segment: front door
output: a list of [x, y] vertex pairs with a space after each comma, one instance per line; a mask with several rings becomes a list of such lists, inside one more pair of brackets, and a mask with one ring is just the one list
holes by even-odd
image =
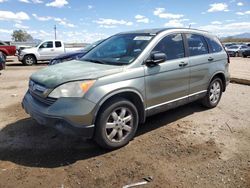
[[38, 52], [40, 55], [40, 59], [43, 60], [49, 60], [54, 57], [54, 52], [53, 41], [47, 41], [42, 44], [40, 46], [38, 50]]
[[167, 109], [175, 107], [179, 105], [188, 101], [189, 87], [189, 83], [190, 69], [188, 63], [189, 59], [186, 57], [183, 39], [183, 34], [171, 34], [162, 39], [156, 46], [151, 53], [160, 52], [165, 53], [167, 57], [166, 61], [157, 65], [150, 67], [145, 65], [145, 79], [146, 89], [147, 109], [147, 113], [150, 114], [158, 113], [159, 111], [163, 111]]

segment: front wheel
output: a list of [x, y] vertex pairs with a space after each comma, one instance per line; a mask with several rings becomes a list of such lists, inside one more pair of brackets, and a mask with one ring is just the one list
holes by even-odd
[[37, 60], [36, 59], [33, 55], [26, 55], [23, 60], [23, 64], [26, 65], [30, 66], [36, 64]]
[[217, 106], [221, 98], [222, 94], [222, 82], [220, 78], [216, 78], [214, 79], [213, 79], [208, 88], [208, 90], [206, 96], [202, 99], [202, 103], [205, 107], [209, 108], [213, 108]]
[[139, 118], [137, 109], [134, 104], [127, 100], [123, 98], [115, 98], [104, 105], [100, 111], [97, 118], [95, 134], [94, 138], [98, 145], [104, 148], [109, 149], [115, 149], [119, 148], [128, 144], [130, 140], [132, 140], [136, 132], [138, 126]]

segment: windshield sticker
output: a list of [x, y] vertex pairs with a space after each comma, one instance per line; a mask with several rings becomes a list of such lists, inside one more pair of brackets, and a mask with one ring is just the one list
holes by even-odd
[[151, 40], [152, 36], [137, 36], [132, 40], [140, 40], [147, 41]]

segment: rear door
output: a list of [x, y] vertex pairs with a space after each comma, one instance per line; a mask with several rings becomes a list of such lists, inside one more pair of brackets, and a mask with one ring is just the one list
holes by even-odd
[[188, 59], [185, 54], [185, 50], [184, 45], [183, 38], [182, 34], [171, 34], [162, 39], [151, 52], [152, 53], [158, 52], [165, 53], [168, 59], [164, 62], [154, 66], [145, 66], [145, 82], [147, 105], [147, 113], [150, 115], [176, 106], [176, 103], [181, 102], [186, 102], [189, 89], [189, 72]]
[[54, 55], [53, 53], [54, 57], [53, 58], [61, 54], [63, 54], [65, 49], [64, 50], [64, 46], [61, 41], [55, 41]]
[[188, 51], [189, 55], [190, 75], [190, 88], [189, 92], [190, 98], [193, 97], [198, 97], [201, 95], [206, 93], [207, 87], [207, 83], [209, 82], [210, 76], [209, 71], [209, 67], [212, 61], [214, 61], [213, 56], [212, 54], [209, 54], [209, 50], [208, 45], [205, 39], [202, 35], [195, 34], [191, 34], [187, 33], [186, 35], [185, 33], [186, 38]]

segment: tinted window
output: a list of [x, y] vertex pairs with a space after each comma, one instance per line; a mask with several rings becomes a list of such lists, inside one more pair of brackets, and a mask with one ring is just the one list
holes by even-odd
[[107, 64], [120, 65], [126, 65], [132, 63], [140, 54], [148, 44], [154, 36], [144, 33], [129, 33], [127, 34], [121, 34], [113, 36], [103, 42], [88, 52], [82, 59], [82, 60]]
[[240, 47], [236, 46], [233, 46], [229, 47], [229, 49], [238, 49]]
[[195, 56], [204, 54], [208, 54], [208, 47], [206, 42], [203, 36], [198, 35], [194, 34], [186, 34], [188, 42], [189, 50], [190, 57], [191, 56]]
[[39, 47], [42, 48], [53, 48], [53, 42], [51, 41], [47, 41], [49, 42], [45, 42]]
[[55, 44], [56, 48], [63, 46], [62, 45], [60, 41], [56, 41]]
[[161, 52], [166, 54], [167, 58], [167, 60], [171, 60], [185, 57], [185, 53], [184, 48], [182, 35], [180, 34], [172, 34], [174, 35], [170, 35], [161, 40], [153, 50], [153, 52]]
[[210, 48], [210, 52], [212, 53], [221, 52], [222, 51], [222, 47], [221, 46], [218, 42], [213, 39], [209, 38], [206, 38], [206, 39], [208, 43]]
[[240, 48], [244, 49], [249, 48], [247, 46], [243, 46]]

